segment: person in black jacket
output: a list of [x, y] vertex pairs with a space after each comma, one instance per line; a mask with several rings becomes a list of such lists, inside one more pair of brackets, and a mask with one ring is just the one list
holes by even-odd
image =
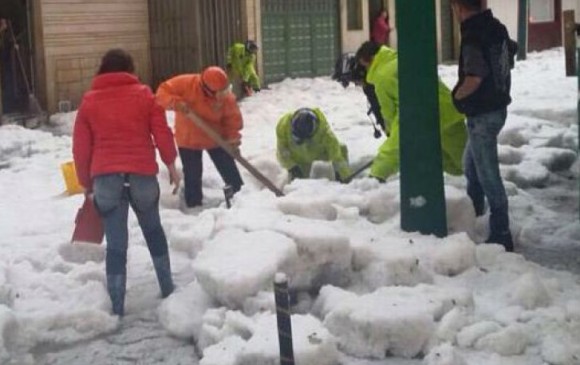
[[458, 74], [459, 80], [453, 91], [454, 103], [458, 110], [467, 116], [468, 140], [464, 157], [464, 168], [467, 181], [467, 192], [473, 203], [476, 215], [480, 216], [485, 213], [485, 198], [487, 198], [490, 210], [490, 234], [486, 242], [502, 244], [507, 251], [513, 251], [513, 242], [509, 227], [508, 200], [500, 173], [497, 148], [497, 137], [504, 125], [507, 115], [507, 107], [511, 102], [510, 92], [511, 84], [511, 68], [513, 68], [517, 44], [510, 39], [505, 26], [493, 16], [491, 10], [482, 10], [481, 0], [452, 0], [451, 4], [456, 17], [461, 23], [461, 45]]
[[[337, 58], [332, 79], [338, 81], [345, 89], [352, 82], [356, 85], [361, 85], [365, 95], [369, 104], [367, 115], [373, 114], [378, 125], [385, 133], [385, 123], [380, 110], [380, 106], [374, 90], [374, 86], [365, 81], [366, 73], [366, 68], [358, 63], [354, 53], [345, 53]], [[377, 129], [373, 121], [374, 134], [375, 138], [379, 138], [381, 135], [380, 131]]]

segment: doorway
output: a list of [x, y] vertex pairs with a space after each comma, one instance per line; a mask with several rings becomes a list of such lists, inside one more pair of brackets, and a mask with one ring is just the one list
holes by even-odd
[[23, 113], [28, 109], [29, 93], [33, 88], [31, 67], [33, 63], [31, 50], [32, 40], [30, 29], [30, 3], [25, 0], [2, 0], [0, 7], [0, 92], [1, 96], [0, 109], [0, 115]]
[[538, 51], [562, 45], [561, 24], [561, 0], [529, 0], [529, 26], [528, 43], [529, 51]]

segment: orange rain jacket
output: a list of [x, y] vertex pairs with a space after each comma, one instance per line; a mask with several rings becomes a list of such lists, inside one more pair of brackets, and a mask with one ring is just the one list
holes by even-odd
[[[230, 93], [220, 100], [207, 95], [203, 92], [200, 74], [184, 74], [172, 78], [162, 83], [159, 87], [156, 94], [157, 102], [166, 109], [174, 109], [177, 102], [185, 102], [187, 106], [227, 141], [239, 140], [241, 136], [240, 131], [243, 126], [243, 119], [234, 95]], [[218, 145], [204, 132], [200, 129], [181, 112], [176, 111], [175, 130], [175, 137], [178, 147], [194, 149], [212, 149]]]

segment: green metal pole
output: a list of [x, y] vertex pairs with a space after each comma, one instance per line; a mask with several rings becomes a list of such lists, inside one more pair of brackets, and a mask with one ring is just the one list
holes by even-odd
[[528, 18], [528, 0], [519, 0], [518, 13], [518, 32], [517, 37], [518, 45], [518, 49], [517, 60], [525, 60], [527, 53], [527, 40]]
[[424, 234], [434, 234], [440, 237], [447, 235], [446, 212], [442, 169], [439, 115], [435, 12], [435, 1], [415, 0], [396, 1], [398, 49], [400, 116], [400, 168], [401, 200], [401, 228], [406, 231], [418, 231]]

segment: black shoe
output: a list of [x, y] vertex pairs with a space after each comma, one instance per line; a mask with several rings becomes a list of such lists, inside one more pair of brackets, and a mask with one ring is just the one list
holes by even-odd
[[510, 232], [502, 234], [494, 234], [493, 232], [485, 242], [486, 243], [491, 243], [503, 245], [507, 253], [508, 252], [512, 252], [514, 251], [514, 247], [512, 237]]

